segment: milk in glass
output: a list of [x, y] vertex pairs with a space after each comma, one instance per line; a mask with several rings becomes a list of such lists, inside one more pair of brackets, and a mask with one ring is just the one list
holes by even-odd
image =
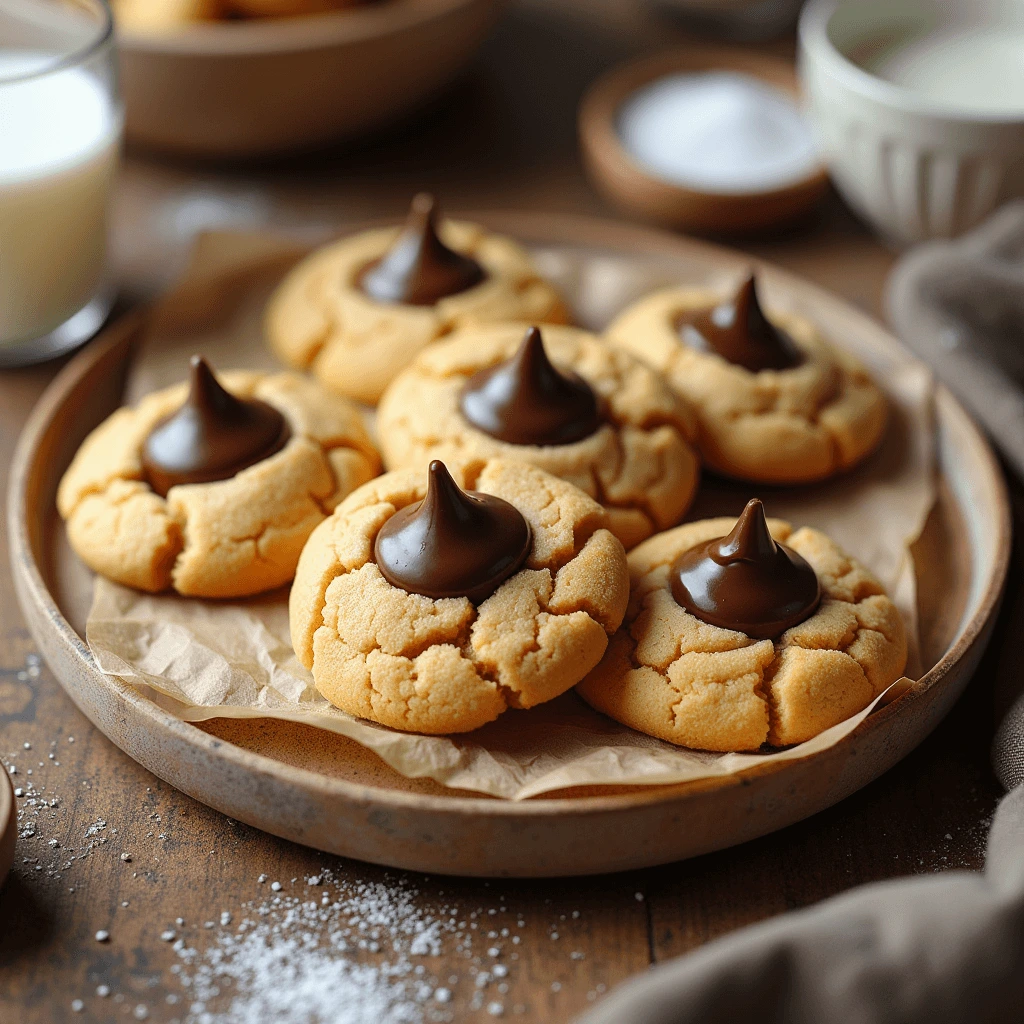
[[0, 47], [0, 345], [9, 345], [43, 336], [69, 319], [92, 299], [101, 285], [106, 245], [107, 213], [121, 130], [121, 115], [104, 82], [81, 65], [59, 69], [60, 54], [4, 50]]

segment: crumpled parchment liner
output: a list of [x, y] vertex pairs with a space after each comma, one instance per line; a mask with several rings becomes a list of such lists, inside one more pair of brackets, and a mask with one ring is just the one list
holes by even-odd
[[[350, 717], [316, 694], [310, 673], [297, 662], [289, 641], [286, 590], [234, 603], [192, 600], [170, 595], [146, 595], [97, 577], [85, 635], [100, 670], [137, 686], [181, 720], [270, 717], [301, 722], [339, 733], [365, 746], [406, 777], [428, 777], [445, 786], [516, 800], [576, 786], [665, 784], [733, 774], [766, 762], [804, 757], [832, 746], [856, 728], [874, 706], [797, 747], [757, 754], [712, 754], [677, 748], [629, 729], [594, 712], [572, 693], [531, 711], [510, 711], [475, 733], [449, 738], [406, 734]], [[871, 368], [892, 402], [891, 428], [879, 452], [860, 468], [826, 485], [793, 489], [759, 488], [770, 514], [823, 529], [879, 576], [905, 617], [912, 642], [908, 676], [917, 676], [914, 572], [908, 549], [920, 532], [935, 499], [932, 381], [927, 370], [892, 348], [840, 338]], [[265, 295], [297, 251], [294, 244], [258, 235], [218, 234], [202, 238], [184, 283], [163, 301], [129, 379], [127, 400], [180, 379], [189, 353], [202, 350], [219, 366], [269, 365], [259, 327]], [[581, 323], [597, 328], [638, 295], [668, 282], [722, 283], [721, 266], [686, 275], [662, 261], [631, 259], [569, 247], [537, 253], [545, 274], [563, 287]], [[706, 480], [689, 519], [738, 512], [753, 491], [742, 485]], [[769, 292], [778, 305], [786, 300]]]

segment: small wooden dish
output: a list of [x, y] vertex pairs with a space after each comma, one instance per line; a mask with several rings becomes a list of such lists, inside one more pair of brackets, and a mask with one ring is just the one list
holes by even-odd
[[474, 53], [493, 23], [498, 0], [382, 0], [378, 3], [332, 13], [283, 19], [198, 23], [167, 34], [119, 33], [120, 82], [126, 110], [126, 132], [130, 140], [165, 152], [207, 158], [250, 158], [312, 148], [365, 133], [410, 110], [451, 81]]
[[[100, 672], [80, 631], [91, 593], [91, 577], [69, 550], [54, 504], [57, 483], [84, 436], [121, 403], [126, 377], [143, 321], [135, 314], [110, 328], [63, 369], [32, 412], [14, 455], [9, 491], [8, 518], [12, 570], [21, 606], [39, 649], [71, 698], [104, 734], [157, 776], [229, 816], [305, 845], [375, 863], [442, 874], [533, 877], [599, 873], [671, 862], [752, 839], [829, 807], [882, 774], [915, 747], [951, 708], [969, 681], [990, 636], [1007, 572], [1010, 544], [1009, 505], [998, 463], [980, 431], [948, 391], [937, 390], [935, 440], [939, 476], [937, 501], [913, 553], [919, 585], [918, 616], [924, 674], [833, 747], [801, 760], [777, 761], [741, 774], [676, 785], [570, 790], [519, 802], [492, 799], [400, 775], [355, 742], [309, 726], [270, 719], [218, 719], [196, 725], [179, 720], [130, 685]], [[599, 261], [612, 256], [636, 263], [642, 280], [655, 273], [694, 283], [750, 269], [749, 256], [659, 232], [597, 220], [546, 215], [498, 214], [472, 218], [537, 250], [578, 250]], [[893, 336], [869, 317], [811, 284], [768, 265], [757, 264], [763, 283], [816, 321], [827, 335], [871, 353], [881, 373], [914, 359]]]
[[747, 74], [799, 99], [800, 93], [796, 72], [788, 62], [737, 48], [699, 47], [671, 51], [619, 66], [598, 80], [585, 95], [579, 111], [578, 128], [584, 163], [596, 188], [615, 206], [644, 220], [669, 227], [705, 234], [735, 234], [757, 231], [789, 221], [808, 211], [822, 198], [829, 184], [824, 165], [806, 178], [784, 188], [755, 192], [705, 192], [687, 188], [663, 179], [642, 167], [621, 143], [617, 125], [620, 108], [626, 99], [640, 88], [668, 74], [729, 70]]

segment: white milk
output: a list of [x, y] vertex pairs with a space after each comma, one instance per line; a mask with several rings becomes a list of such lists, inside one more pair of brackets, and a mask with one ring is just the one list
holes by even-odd
[[934, 29], [903, 44], [887, 48], [866, 63], [866, 68], [878, 76], [936, 101], [944, 108], [967, 111], [978, 114], [1018, 116], [1024, 112], [1024, 32], [1011, 28], [957, 26]]
[[0, 345], [36, 338], [53, 330], [89, 302], [101, 284], [106, 247], [107, 211], [121, 130], [121, 117], [103, 82], [83, 68], [75, 67], [14, 82], [3, 80], [54, 65], [54, 54], [0, 52]]

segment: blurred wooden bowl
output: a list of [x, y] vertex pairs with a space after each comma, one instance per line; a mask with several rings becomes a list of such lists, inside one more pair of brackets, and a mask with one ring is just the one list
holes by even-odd
[[640, 164], [622, 145], [617, 125], [620, 108], [629, 96], [649, 83], [668, 74], [730, 71], [748, 74], [800, 100], [800, 91], [795, 69], [783, 60], [737, 48], [701, 46], [670, 51], [620, 66], [599, 79], [584, 96], [578, 118], [579, 135], [585, 166], [596, 188], [613, 204], [625, 212], [656, 224], [706, 234], [732, 234], [761, 230], [794, 219], [818, 203], [829, 185], [823, 164], [807, 177], [783, 188], [753, 192], [708, 192], [687, 188], [656, 176]]
[[493, 22], [498, 0], [383, 0], [379, 3], [337, 12], [284, 19], [198, 23], [171, 33], [119, 33], [121, 86], [126, 108], [126, 132], [130, 140], [165, 152], [210, 158], [248, 158], [308, 149], [364, 133], [410, 110], [449, 83], [471, 58]]

